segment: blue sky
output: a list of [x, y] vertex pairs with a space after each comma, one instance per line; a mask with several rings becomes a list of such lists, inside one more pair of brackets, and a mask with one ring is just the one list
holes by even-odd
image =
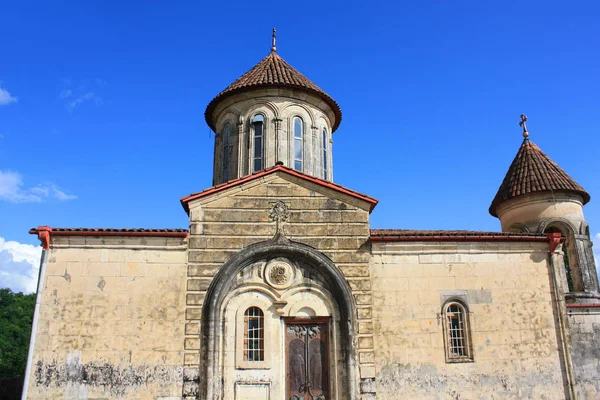
[[[37, 239], [27, 234], [27, 229], [40, 225], [68, 227], [187, 227], [187, 220], [178, 198], [211, 185], [213, 137], [202, 116], [207, 103], [221, 90], [268, 54], [272, 26], [278, 27], [278, 53], [338, 101], [343, 111], [343, 122], [334, 136], [334, 181], [381, 200], [372, 215], [372, 228], [499, 230], [499, 222], [486, 211], [522, 141], [518, 115], [527, 114], [531, 138], [593, 196], [584, 211], [594, 234], [600, 232], [599, 128], [600, 124], [599, 2], [511, 1], [498, 3], [455, 1], [387, 2], [262, 2], [260, 8], [247, 2], [121, 2], [3, 2], [0, 6], [0, 52], [0, 239], [18, 245], [37, 245]], [[11, 267], [0, 258], [0, 271]]]

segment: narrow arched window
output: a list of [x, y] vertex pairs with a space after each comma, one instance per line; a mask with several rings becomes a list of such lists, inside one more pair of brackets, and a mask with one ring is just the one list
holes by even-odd
[[264, 361], [264, 315], [261, 309], [257, 307], [250, 307], [245, 311], [244, 318], [244, 361]]
[[456, 301], [452, 301], [445, 304], [443, 310], [446, 357], [447, 362], [473, 361], [468, 314], [464, 305]]
[[323, 177], [324, 179], [328, 179], [328, 168], [327, 147], [327, 133], [326, 129], [323, 129], [322, 134], [322, 155], [323, 173]]
[[303, 165], [303, 122], [301, 118], [295, 116], [294, 121], [294, 126], [293, 130], [294, 134], [294, 169], [299, 170], [297, 171], [302, 171]]
[[259, 114], [254, 117], [252, 121], [253, 131], [253, 172], [261, 171], [264, 167], [264, 116]]
[[230, 125], [226, 124], [223, 130], [223, 138], [222, 161], [222, 181], [225, 182], [229, 180], [229, 176], [228, 169], [229, 165], [230, 145]]

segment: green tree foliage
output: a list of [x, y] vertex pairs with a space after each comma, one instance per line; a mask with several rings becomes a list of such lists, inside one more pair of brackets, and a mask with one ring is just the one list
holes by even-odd
[[25, 372], [28, 349], [31, 331], [32, 321], [35, 305], [35, 293], [26, 295], [22, 293], [14, 293], [9, 289], [0, 289], [0, 377], [8, 377], [23, 376]]

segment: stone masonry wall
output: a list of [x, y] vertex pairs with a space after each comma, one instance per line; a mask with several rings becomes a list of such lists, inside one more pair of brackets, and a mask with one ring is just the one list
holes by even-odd
[[575, 378], [576, 393], [578, 399], [584, 399], [588, 400], [600, 398], [600, 309], [597, 307], [584, 307], [580, 308], [568, 308], [568, 321], [570, 329], [572, 360]]
[[[547, 256], [549, 247], [544, 243], [471, 243], [395, 242], [397, 243], [373, 243], [373, 258], [371, 263], [377, 395], [378, 399], [549, 399], [564, 399], [564, 374], [558, 349], [557, 335]], [[474, 362], [446, 363], [441, 313], [444, 302], [451, 298], [460, 298], [468, 305], [474, 357]]]
[[41, 301], [39, 320], [28, 399], [164, 399], [181, 398], [183, 375], [183, 352], [185, 297], [186, 239], [176, 238], [76, 237], [52, 237]]
[[[188, 268], [185, 354], [186, 376], [192, 377], [185, 382], [184, 394], [193, 398], [197, 393], [200, 340], [200, 317], [206, 291], [219, 268], [232, 256], [248, 245], [272, 238], [275, 233], [275, 224], [269, 218], [269, 209], [278, 200], [282, 200], [290, 208], [291, 216], [285, 226], [286, 236], [291, 240], [309, 245], [321, 251], [333, 261], [347, 278], [358, 308], [358, 342], [360, 376], [367, 384], [375, 376], [371, 311], [371, 287], [369, 273], [369, 220], [368, 203], [281, 172], [276, 172], [266, 176], [213, 195], [193, 201], [190, 205], [190, 235]], [[363, 384], [364, 398], [369, 398], [373, 388]]]

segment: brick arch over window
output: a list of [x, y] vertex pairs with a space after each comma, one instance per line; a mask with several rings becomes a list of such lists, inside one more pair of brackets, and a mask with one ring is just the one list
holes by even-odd
[[358, 390], [357, 351], [355, 347], [356, 307], [350, 288], [341, 272], [327, 256], [312, 247], [299, 243], [274, 239], [249, 246], [235, 255], [223, 265], [214, 278], [206, 294], [201, 320], [201, 342], [200, 361], [201, 365], [200, 398], [205, 399], [221, 398], [223, 391], [223, 384], [219, 374], [219, 340], [222, 317], [222, 304], [229, 292], [235, 284], [235, 278], [240, 271], [260, 259], [283, 257], [295, 260], [302, 264], [309, 272], [313, 271], [323, 276], [328, 284], [326, 288], [332, 295], [332, 301], [338, 306], [340, 338], [339, 348], [342, 356], [341, 387], [349, 388], [344, 397], [353, 400], [359, 399]]

